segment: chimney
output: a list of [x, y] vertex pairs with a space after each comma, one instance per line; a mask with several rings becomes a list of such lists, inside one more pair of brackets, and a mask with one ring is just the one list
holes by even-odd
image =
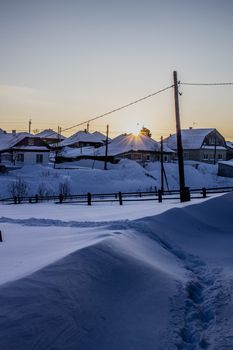
[[12, 135], [15, 136], [16, 136], [16, 130], [12, 130]]

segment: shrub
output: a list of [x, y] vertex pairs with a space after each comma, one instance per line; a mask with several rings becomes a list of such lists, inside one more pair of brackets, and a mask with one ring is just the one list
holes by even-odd
[[19, 197], [21, 198], [27, 195], [29, 188], [28, 184], [20, 177], [17, 177], [16, 180], [15, 180], [9, 184], [8, 189], [9, 192], [12, 197]]
[[59, 194], [62, 194], [64, 199], [65, 199], [71, 194], [71, 190], [70, 183], [68, 179], [67, 179], [63, 182], [59, 183]]

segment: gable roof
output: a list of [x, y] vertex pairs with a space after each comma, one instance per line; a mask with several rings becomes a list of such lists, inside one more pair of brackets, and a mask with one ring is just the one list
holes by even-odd
[[[106, 135], [103, 134], [103, 133], [96, 131], [91, 135], [93, 135], [98, 138], [99, 138], [100, 142], [102, 142], [106, 140]], [[109, 138], [108, 138], [109, 140], [111, 139]]]
[[12, 133], [5, 133], [1, 128], [0, 135], [0, 151], [8, 150], [9, 149], [13, 147], [22, 140], [26, 137], [33, 137], [35, 136], [31, 134], [26, 132], [22, 132], [14, 134]]
[[[125, 153], [132, 151], [150, 151], [159, 152], [160, 150], [160, 144], [151, 138], [145, 135], [140, 134], [138, 135], [128, 134], [124, 134], [118, 136], [112, 140], [112, 141], [108, 146], [108, 154], [109, 156], [113, 156]], [[97, 149], [97, 155], [104, 155], [105, 153], [105, 146], [104, 146]], [[164, 147], [164, 152], [174, 152], [171, 150], [166, 147]]]
[[63, 146], [62, 147], [71, 145], [77, 142], [97, 143], [102, 143], [104, 142], [100, 140], [100, 137], [88, 132], [82, 131], [78, 131], [78, 132], [67, 138], [59, 143], [59, 146]]
[[[181, 133], [182, 139], [182, 144], [184, 149], [200, 149], [206, 136], [215, 130], [214, 128], [208, 128], [204, 129], [182, 129]], [[177, 141], [176, 134], [174, 134], [165, 139], [165, 142], [169, 148], [173, 149], [177, 149]]]
[[42, 138], [57, 139], [61, 138], [63, 139], [67, 138], [62, 135], [59, 135], [58, 133], [51, 129], [46, 129], [36, 134], [35, 136]]

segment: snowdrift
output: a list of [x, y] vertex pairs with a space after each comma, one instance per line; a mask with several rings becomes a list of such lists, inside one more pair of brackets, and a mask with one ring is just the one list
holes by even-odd
[[113, 222], [102, 228], [98, 225], [95, 240], [74, 251], [61, 259], [26, 277], [0, 286], [0, 348], [9, 350], [34, 349], [105, 349], [125, 349], [129, 350], [156, 349], [231, 349], [233, 342], [233, 305], [232, 298], [233, 276], [232, 270], [233, 264], [232, 248], [233, 244], [232, 216], [233, 192], [197, 205], [191, 205], [184, 208], [176, 208], [159, 215], [132, 221]]

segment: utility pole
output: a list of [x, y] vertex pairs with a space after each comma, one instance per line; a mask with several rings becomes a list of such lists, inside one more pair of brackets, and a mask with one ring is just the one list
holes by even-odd
[[161, 153], [160, 151], [161, 155], [160, 161], [161, 165], [161, 190], [163, 194], [164, 191], [164, 171], [163, 156], [163, 136], [161, 136]]
[[32, 121], [33, 120], [29, 119], [29, 133], [31, 133], [31, 127]]
[[173, 70], [174, 86], [174, 95], [175, 105], [176, 125], [177, 149], [178, 158], [179, 176], [180, 196], [180, 201], [182, 202], [189, 201], [190, 199], [190, 195], [189, 190], [185, 185], [184, 167], [183, 152], [182, 142], [181, 129], [180, 121], [179, 102], [179, 94], [178, 85], [177, 72]]
[[215, 166], [216, 162], [216, 153], [217, 145], [216, 134], [215, 136], [214, 149], [214, 158], [213, 163]]
[[106, 145], [104, 146], [106, 146], [105, 151], [105, 159], [104, 170], [107, 170], [107, 164], [108, 150], [108, 146], [109, 130], [109, 125], [107, 125], [106, 136], [106, 142], [105, 140]]

